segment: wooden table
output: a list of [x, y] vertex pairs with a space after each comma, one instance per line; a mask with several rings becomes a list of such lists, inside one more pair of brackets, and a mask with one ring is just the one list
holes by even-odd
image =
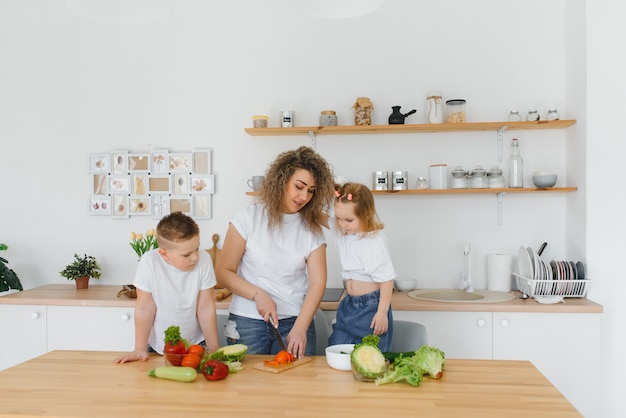
[[195, 416], [244, 417], [454, 417], [507, 418], [524, 417], [581, 417], [578, 412], [529, 361], [462, 360], [448, 359], [444, 376], [439, 380], [425, 379], [418, 388], [401, 383], [378, 386], [354, 380], [351, 373], [330, 369], [323, 357], [314, 357], [312, 362], [279, 374], [258, 371], [253, 366], [269, 356], [246, 356], [243, 370], [222, 381], [208, 382], [200, 374], [192, 384], [147, 377], [147, 371], [164, 364], [163, 357], [154, 355], [146, 362], [115, 364], [112, 360], [119, 353], [97, 352], [54, 351], [4, 371], [0, 373], [0, 416], [110, 417], [190, 417]]

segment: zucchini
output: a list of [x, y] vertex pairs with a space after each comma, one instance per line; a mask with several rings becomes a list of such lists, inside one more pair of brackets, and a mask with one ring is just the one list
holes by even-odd
[[148, 371], [148, 376], [155, 377], [165, 379], [178, 381], [183, 382], [190, 382], [194, 381], [197, 375], [197, 371], [190, 367], [162, 366]]
[[395, 359], [401, 356], [406, 357], [410, 357], [414, 355], [415, 355], [415, 351], [411, 351], [409, 352], [383, 352], [383, 357], [387, 360], [392, 364], [394, 363]]

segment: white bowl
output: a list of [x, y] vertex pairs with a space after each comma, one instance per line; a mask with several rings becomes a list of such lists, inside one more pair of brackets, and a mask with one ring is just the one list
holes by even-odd
[[350, 355], [354, 348], [354, 344], [339, 344], [330, 346], [325, 349], [326, 357], [327, 362], [329, 366], [337, 370], [347, 371], [351, 371], [351, 362]]
[[395, 288], [400, 291], [405, 292], [411, 291], [415, 289], [417, 286], [417, 280], [415, 279], [395, 279], [394, 282]]
[[557, 180], [557, 174], [545, 172], [534, 172], [532, 178], [534, 183], [537, 188], [551, 188], [556, 184]]

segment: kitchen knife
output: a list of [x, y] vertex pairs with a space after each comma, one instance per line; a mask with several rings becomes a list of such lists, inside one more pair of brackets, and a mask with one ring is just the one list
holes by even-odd
[[272, 332], [280, 347], [282, 351], [288, 351], [286, 346], [277, 328], [271, 315], [269, 317], [270, 322], [272, 326]]

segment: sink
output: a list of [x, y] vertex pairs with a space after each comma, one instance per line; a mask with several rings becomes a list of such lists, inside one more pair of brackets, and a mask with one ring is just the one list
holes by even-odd
[[493, 303], [504, 302], [515, 299], [515, 295], [509, 292], [504, 292], [488, 290], [476, 290], [473, 292], [468, 292], [456, 289], [420, 289], [409, 292], [408, 296], [415, 299], [435, 302], [458, 303]]

